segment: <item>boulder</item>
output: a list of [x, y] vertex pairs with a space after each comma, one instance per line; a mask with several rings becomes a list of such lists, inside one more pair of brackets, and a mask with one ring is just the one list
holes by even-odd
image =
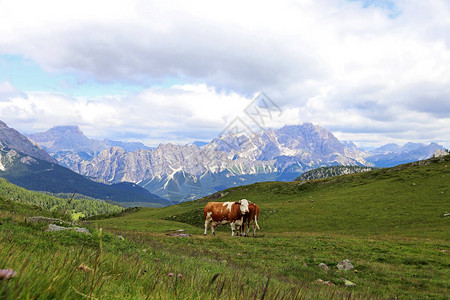
[[351, 281], [344, 278], [341, 279], [344, 281], [345, 286], [355, 286], [357, 285], [353, 282], [351, 282]]
[[70, 230], [74, 230], [81, 233], [90, 234], [89, 230], [85, 228], [75, 227], [64, 227], [52, 224], [49, 224], [49, 226], [47, 230], [45, 231], [57, 231]]
[[349, 270], [354, 269], [354, 267], [350, 261], [349, 259], [346, 259], [342, 261], [337, 264], [337, 268], [340, 270], [345, 270], [345, 271]]

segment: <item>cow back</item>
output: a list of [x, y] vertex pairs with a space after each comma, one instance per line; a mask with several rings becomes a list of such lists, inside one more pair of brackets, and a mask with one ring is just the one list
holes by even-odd
[[230, 221], [236, 220], [241, 218], [240, 205], [234, 202], [208, 202], [204, 209], [204, 216], [205, 220], [209, 212], [213, 221], [221, 221], [225, 220]]

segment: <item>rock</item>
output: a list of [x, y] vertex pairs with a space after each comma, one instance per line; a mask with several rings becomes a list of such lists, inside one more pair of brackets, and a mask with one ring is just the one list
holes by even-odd
[[334, 284], [333, 283], [329, 281], [325, 281], [321, 279], [316, 279], [318, 280], [314, 281], [314, 283], [321, 284], [329, 286], [334, 286]]
[[329, 268], [325, 263], [321, 263], [317, 265], [319, 266], [319, 267], [325, 270], [329, 270]]
[[169, 233], [165, 235], [169, 236], [182, 237], [189, 237], [192, 235], [185, 233], [181, 233], [175, 232], [173, 233]]
[[31, 217], [27, 218], [27, 221], [30, 222], [34, 223], [41, 222], [59, 222], [60, 224], [67, 223], [73, 225], [73, 223], [64, 221], [60, 219], [55, 218], [51, 218], [40, 216], [34, 216], [36, 217]]
[[74, 227], [70, 227], [70, 229], [72, 229], [76, 231], [81, 233], [90, 234], [90, 231], [88, 229], [84, 228]]
[[438, 149], [434, 152], [434, 153], [431, 158], [436, 158], [448, 155], [450, 153], [444, 150]]
[[57, 231], [70, 230], [74, 230], [81, 233], [90, 234], [89, 230], [85, 228], [73, 227], [62, 227], [57, 225], [51, 224], [49, 224], [49, 226], [47, 230], [45, 231]]
[[341, 279], [344, 281], [345, 286], [356, 286], [356, 285], [355, 283], [348, 280], [344, 278]]
[[342, 261], [337, 264], [337, 268], [340, 270], [345, 270], [345, 271], [349, 270], [354, 269], [354, 267], [350, 261], [351, 260], [346, 259]]

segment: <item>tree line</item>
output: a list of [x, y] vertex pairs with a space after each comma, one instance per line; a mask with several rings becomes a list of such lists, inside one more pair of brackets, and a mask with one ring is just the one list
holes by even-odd
[[123, 208], [113, 204], [104, 201], [91, 198], [89, 199], [77, 197], [71, 198], [59, 198], [45, 193], [27, 190], [16, 185], [12, 184], [3, 178], [0, 178], [0, 194], [7, 199], [29, 204], [36, 205], [50, 211], [58, 210], [70, 215], [73, 219], [77, 219], [81, 217], [90, 217], [96, 215], [108, 213], [119, 212], [123, 210]]

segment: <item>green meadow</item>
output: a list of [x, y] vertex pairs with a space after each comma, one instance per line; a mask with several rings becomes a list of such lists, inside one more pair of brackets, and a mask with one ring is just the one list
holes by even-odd
[[[84, 226], [91, 230], [91, 235], [70, 231], [46, 232], [47, 222], [29, 223], [25, 217], [40, 215], [55, 216], [55, 211], [50, 212], [36, 205], [22, 204], [0, 195], [0, 269], [13, 269], [18, 273], [13, 278], [0, 280], [0, 299], [301, 299], [447, 299], [450, 291], [450, 217], [443, 216], [450, 211], [450, 156], [389, 168], [319, 180], [296, 182], [268, 182], [228, 189], [202, 199], [164, 208], [140, 208], [94, 217], [76, 226]], [[261, 228], [256, 237], [232, 237], [229, 225], [219, 227], [215, 236], [204, 234], [203, 207], [209, 201], [235, 201], [244, 198], [254, 202], [261, 208], [259, 224]], [[347, 271], [338, 270], [336, 264], [345, 259], [350, 259], [355, 268]], [[330, 268], [326, 270], [319, 267], [323, 262]], [[346, 287], [345, 281], [350, 281], [355, 285]], [[186, 237], [178, 237], [178, 233], [190, 234]]]

